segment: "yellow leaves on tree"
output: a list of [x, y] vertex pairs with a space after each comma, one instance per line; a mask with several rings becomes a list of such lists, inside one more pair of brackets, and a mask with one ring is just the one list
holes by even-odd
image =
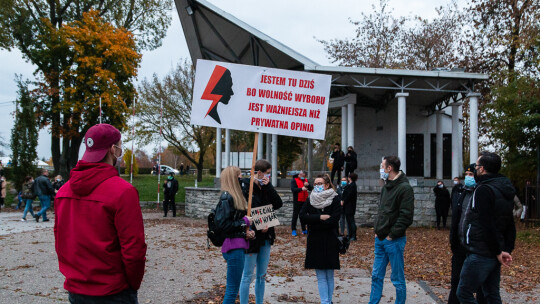
[[65, 52], [65, 57], [70, 64], [65, 65], [59, 76], [61, 81], [62, 101], [52, 110], [62, 113], [64, 117], [62, 136], [71, 137], [78, 133], [85, 133], [86, 129], [99, 122], [99, 105], [100, 99], [102, 104], [102, 122], [112, 124], [121, 129], [125, 127], [128, 108], [135, 96], [136, 92], [131, 82], [136, 75], [141, 56], [137, 51], [133, 34], [125, 29], [116, 27], [101, 18], [98, 11], [93, 10], [82, 14], [82, 19], [64, 25], [58, 29], [48, 26], [49, 34], [56, 36], [60, 46], [59, 50]]

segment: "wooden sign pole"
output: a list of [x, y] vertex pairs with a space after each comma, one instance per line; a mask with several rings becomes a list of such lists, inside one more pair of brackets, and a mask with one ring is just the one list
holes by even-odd
[[257, 132], [255, 133], [254, 144], [253, 153], [251, 170], [250, 173], [250, 186], [249, 190], [248, 203], [247, 216], [251, 216], [251, 211], [252, 199], [254, 183], [254, 168], [256, 161], [258, 149], [258, 141], [259, 133]]

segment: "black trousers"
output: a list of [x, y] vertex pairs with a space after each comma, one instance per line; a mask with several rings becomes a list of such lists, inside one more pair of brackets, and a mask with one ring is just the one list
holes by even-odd
[[444, 228], [446, 228], [446, 224], [449, 211], [449, 205], [445, 203], [435, 203], [436, 215], [436, 222], [437, 228], [440, 228], [440, 223], [442, 218], [442, 223]]
[[[305, 202], [303, 202], [293, 201], [293, 214], [291, 224], [291, 229], [296, 231], [297, 221], [299, 217], [299, 213], [302, 207]], [[303, 231], [307, 230], [306, 225], [302, 220], [301, 218], [300, 220], [301, 230]]]
[[338, 184], [341, 179], [341, 171], [342, 173], [341, 167], [336, 167], [334, 166], [331, 172], [331, 182], [334, 183], [334, 178], [337, 171], [337, 178]]
[[351, 167], [350, 166], [346, 166], [345, 169], [345, 175], [346, 177], [350, 175], [349, 174], [354, 172], [354, 170], [356, 170]]
[[173, 215], [173, 217], [176, 217], [176, 211], [175, 196], [173, 195], [165, 195], [165, 197], [163, 205], [164, 216], [167, 216], [168, 209], [172, 209]]
[[[449, 296], [448, 300], [448, 304], [460, 304], [460, 303], [456, 295], [456, 292], [459, 284], [461, 271], [463, 265], [466, 258], [466, 253], [463, 251], [458, 251], [455, 253], [453, 253], [451, 260], [452, 264], [451, 271], [451, 287]], [[476, 299], [479, 304], [487, 304], [487, 300], [484, 297], [481, 286], [476, 293]]]
[[351, 239], [356, 239], [356, 235], [357, 227], [355, 223], [354, 214], [345, 214], [345, 216], [347, 227], [347, 234], [350, 240]]
[[137, 291], [131, 289], [128, 289], [112, 295], [104, 296], [94, 296], [82, 295], [69, 292], [68, 299], [71, 304], [101, 304], [105, 303], [112, 304], [138, 304]]

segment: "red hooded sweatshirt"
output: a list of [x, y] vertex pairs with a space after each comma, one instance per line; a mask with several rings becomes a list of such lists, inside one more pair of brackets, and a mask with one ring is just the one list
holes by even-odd
[[116, 169], [112, 165], [101, 163], [91, 163], [80, 160], [71, 172], [70, 180], [57, 192], [55, 200], [55, 246], [59, 261], [59, 270], [66, 277], [64, 288], [70, 292], [83, 295], [102, 296], [114, 294], [129, 288], [138, 290], [144, 275], [146, 248], [142, 215], [139, 200], [138, 192], [131, 184], [120, 178]]

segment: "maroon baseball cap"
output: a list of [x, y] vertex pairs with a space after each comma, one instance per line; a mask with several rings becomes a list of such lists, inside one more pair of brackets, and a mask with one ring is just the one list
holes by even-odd
[[108, 124], [98, 124], [91, 127], [87, 132], [85, 136], [85, 140], [86, 150], [82, 158], [82, 160], [89, 162], [99, 162], [104, 159], [106, 155], [109, 148], [113, 145], [117, 143], [121, 138], [120, 131], [113, 126]]

